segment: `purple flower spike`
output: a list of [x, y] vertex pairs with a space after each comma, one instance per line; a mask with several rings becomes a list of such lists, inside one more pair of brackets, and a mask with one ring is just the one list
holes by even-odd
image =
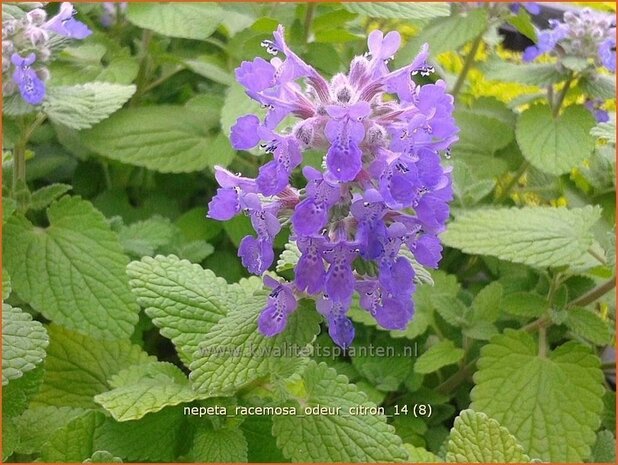
[[549, 21], [549, 28], [537, 32], [537, 43], [524, 51], [523, 57], [524, 61], [531, 61], [543, 54], [553, 52], [562, 58], [572, 57], [594, 63], [599, 66], [604, 66], [609, 70], [615, 72], [615, 17], [601, 12], [597, 12], [587, 8], [576, 11], [567, 10], [564, 14], [562, 21], [554, 20]]
[[61, 36], [74, 39], [83, 39], [92, 34], [92, 31], [84, 24], [74, 19], [75, 10], [70, 2], [62, 2], [59, 13], [48, 21], [43, 25], [44, 29], [52, 31]]
[[[224, 220], [242, 212], [249, 216], [256, 234], [247, 236], [241, 241], [238, 254], [249, 273], [263, 275], [274, 261], [273, 244], [283, 225], [289, 225], [300, 254], [292, 283], [282, 284], [266, 275], [263, 282], [274, 290], [258, 320], [259, 331], [268, 337], [284, 331], [288, 314], [296, 308], [296, 298], [312, 298], [324, 318], [331, 338], [341, 347], [350, 347], [354, 337], [354, 326], [348, 315], [354, 292], [358, 292], [360, 303], [384, 329], [405, 329], [414, 312], [415, 270], [408, 254], [412, 251], [418, 263], [435, 268], [441, 257], [441, 245], [436, 235], [443, 230], [449, 215], [448, 203], [452, 200], [451, 169], [441, 166], [439, 154], [456, 141], [458, 129], [453, 116], [453, 97], [447, 94], [444, 81], [423, 85], [414, 82], [414, 76], [428, 77], [433, 71], [426, 44], [412, 62], [400, 69], [390, 69], [392, 58], [401, 44], [399, 33], [374, 31], [368, 37], [368, 54], [353, 58], [348, 74], [338, 73], [328, 81], [289, 48], [285, 41], [283, 28], [279, 27], [263, 45], [272, 58], [243, 62], [236, 72], [237, 80], [245, 87], [247, 95], [268, 110], [263, 120], [254, 115], [242, 115], [232, 128], [231, 139], [234, 149], [247, 150], [258, 146], [265, 151], [267, 159], [261, 166], [256, 179], [246, 178], [217, 167], [214, 175], [221, 187], [209, 204], [209, 217]], [[302, 163], [305, 150], [319, 152], [323, 157], [320, 169], [305, 164], [302, 171], [306, 181], [293, 187], [294, 172]], [[291, 117], [298, 120], [287, 126]]]
[[44, 82], [38, 76], [35, 71], [31, 66], [35, 61], [36, 57], [33, 52], [24, 58], [15, 53], [11, 57], [11, 61], [16, 68], [12, 76], [19, 89], [21, 95], [24, 100], [31, 105], [38, 105], [42, 103], [45, 97], [46, 90]]

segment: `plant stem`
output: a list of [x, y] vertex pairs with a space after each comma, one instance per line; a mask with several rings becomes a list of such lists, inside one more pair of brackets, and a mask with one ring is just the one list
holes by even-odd
[[13, 154], [13, 166], [12, 189], [14, 196], [17, 192], [18, 186], [21, 182], [25, 182], [26, 178], [25, 155], [26, 146], [23, 139], [15, 143]]
[[573, 73], [571, 73], [565, 83], [559, 94], [558, 94], [555, 102], [553, 102], [552, 114], [555, 119], [557, 117], [564, 102], [567, 93], [574, 79]]
[[170, 78], [177, 74], [184, 69], [182, 67], [178, 67], [173, 70], [161, 76], [147, 85], [144, 86], [141, 92], [142, 94], [146, 93], [150, 91], [154, 88], [160, 85]]
[[46, 115], [42, 113], [39, 113], [31, 125], [23, 130], [22, 136], [19, 139], [15, 144], [13, 155], [13, 167], [12, 188], [14, 195], [17, 191], [18, 185], [26, 182], [26, 162], [25, 157], [27, 144], [35, 130], [46, 120]]
[[305, 43], [308, 43], [309, 35], [310, 35], [311, 27], [313, 21], [316, 8], [316, 2], [311, 2], [306, 5], [307, 7], [304, 22], [304, 32], [303, 37]]
[[547, 348], [546, 328], [545, 326], [541, 326], [540, 328], [539, 326], [538, 338], [539, 336], [538, 343], [538, 347], [539, 357], [542, 358], [546, 358], [547, 354]]
[[477, 36], [472, 44], [471, 49], [467, 55], [465, 59], [463, 67], [451, 92], [451, 93], [455, 99], [460, 91], [471, 68], [475, 61], [475, 56], [481, 44], [483, 35], [485, 31]]
[[507, 199], [510, 192], [515, 185], [521, 177], [527, 170], [530, 166], [529, 161], [524, 161], [507, 185], [503, 187], [500, 197], [496, 198], [496, 201]]
[[455, 373], [453, 375], [437, 386], [436, 391], [443, 394], [447, 394], [451, 392], [469, 376], [472, 372], [476, 363], [477, 359], [474, 359]]
[[567, 307], [580, 306], [584, 306], [594, 302], [601, 297], [616, 287], [616, 276], [614, 275], [611, 279], [585, 294], [569, 303]]
[[598, 261], [599, 261], [601, 265], [606, 265], [607, 263], [606, 259], [593, 250], [592, 249], [588, 249], [587, 252], [594, 258]]
[[128, 106], [134, 107], [138, 104], [142, 94], [144, 93], [144, 88], [146, 85], [149, 68], [149, 60], [148, 49], [152, 36], [152, 31], [145, 29], [143, 29], [140, 48], [140, 61], [138, 73], [136, 80], [136, 90]]

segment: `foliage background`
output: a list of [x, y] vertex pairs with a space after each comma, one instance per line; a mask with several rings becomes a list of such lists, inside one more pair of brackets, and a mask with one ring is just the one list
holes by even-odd
[[[465, 8], [455, 4], [308, 4], [304, 3], [131, 4], [110, 27], [101, 26], [101, 4], [78, 4], [79, 18], [96, 32], [86, 40], [58, 51], [51, 68], [48, 97], [39, 111], [5, 98], [3, 116], [3, 459], [10, 461], [384, 461], [615, 461], [615, 300], [613, 295], [615, 243], [615, 120], [597, 125], [583, 105], [586, 96], [602, 99], [610, 113], [615, 107], [615, 76], [594, 71], [585, 63], [521, 64], [520, 54], [505, 49], [496, 28], [506, 21], [529, 36], [535, 36], [527, 13], [497, 15], [491, 7]], [[419, 357], [319, 356], [317, 349], [333, 349], [311, 304], [303, 304], [281, 336], [267, 340], [257, 333], [255, 320], [266, 298], [259, 279], [248, 277], [235, 253], [240, 239], [251, 230], [246, 216], [223, 224], [205, 219], [205, 206], [216, 190], [212, 167], [218, 164], [254, 177], [262, 160], [257, 154], [233, 151], [226, 137], [237, 116], [256, 109], [232, 78], [241, 61], [264, 55], [259, 43], [280, 23], [286, 26], [292, 48], [327, 76], [341, 71], [353, 56], [364, 53], [367, 33], [374, 28], [400, 31], [406, 40], [394, 64], [409, 62], [422, 42], [429, 41], [439, 77], [447, 81], [456, 95], [460, 140], [451, 152], [456, 195], [440, 270], [427, 274], [415, 297], [417, 312], [406, 332], [377, 329], [360, 309], [352, 309], [358, 335], [354, 347], [416, 348]], [[184, 406], [385, 406], [387, 416], [184, 416]], [[282, 349], [286, 343], [311, 348], [304, 357], [233, 356], [209, 353], [219, 347]], [[296, 256], [284, 233], [276, 245], [283, 254], [277, 271], [286, 278]], [[561, 108], [547, 106], [546, 87], [559, 96], [568, 80]], [[14, 175], [17, 158], [26, 158], [25, 178]], [[303, 162], [319, 166], [323, 154], [314, 153]], [[14, 6], [3, 4], [3, 15], [19, 14]], [[431, 406], [431, 415], [419, 414], [421, 405]]]

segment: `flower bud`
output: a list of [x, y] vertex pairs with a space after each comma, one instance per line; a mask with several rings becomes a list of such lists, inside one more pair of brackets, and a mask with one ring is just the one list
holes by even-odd
[[37, 8], [28, 12], [26, 16], [29, 22], [34, 25], [38, 26], [42, 25], [44, 21], [45, 21], [47, 16], [46, 12], [42, 9]]

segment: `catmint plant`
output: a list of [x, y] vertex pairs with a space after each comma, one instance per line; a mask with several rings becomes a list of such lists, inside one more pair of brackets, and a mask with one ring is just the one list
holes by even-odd
[[[263, 120], [251, 114], [240, 117], [230, 131], [234, 149], [247, 150], [259, 146], [273, 158], [263, 165], [255, 179], [242, 177], [217, 166], [216, 177], [220, 187], [209, 204], [208, 217], [224, 221], [242, 213], [249, 216], [256, 234], [242, 238], [238, 253], [248, 272], [264, 276], [264, 284], [273, 290], [258, 321], [259, 331], [269, 337], [284, 331], [289, 315], [297, 309], [297, 298], [308, 297], [315, 300], [317, 309], [326, 319], [330, 336], [338, 346], [349, 347], [354, 337], [354, 327], [347, 314], [356, 292], [361, 307], [371, 314], [380, 326], [387, 329], [404, 329], [414, 314], [415, 271], [410, 256], [426, 267], [437, 268], [442, 248], [438, 237], [449, 215], [449, 201], [453, 198], [450, 169], [441, 165], [440, 154], [446, 153], [457, 138], [458, 129], [453, 118], [453, 99], [447, 92], [444, 80], [422, 85], [413, 81], [415, 76], [428, 77], [434, 70], [428, 62], [428, 46], [424, 45], [414, 60], [400, 69], [390, 69], [389, 65], [402, 40], [397, 32], [372, 31], [368, 38], [368, 53], [353, 58], [347, 74], [340, 73], [327, 80], [289, 48], [285, 41], [283, 27], [279, 26], [271, 39], [261, 43], [272, 57], [269, 61], [260, 57], [242, 63], [236, 70], [236, 78], [248, 95], [268, 110]], [[265, 274], [274, 261], [273, 243], [282, 226], [288, 224], [300, 253], [293, 282], [283, 282]], [[306, 186], [294, 186], [289, 182], [292, 172], [303, 164], [303, 152], [310, 149], [324, 154], [321, 170], [307, 165], [301, 167]], [[289, 118], [298, 119], [292, 127], [288, 127]]]
[[538, 39], [537, 44], [529, 47], [524, 51], [524, 61], [531, 61], [545, 53], [553, 53], [561, 58], [574, 57], [590, 61], [611, 71], [615, 72], [615, 17], [586, 8], [579, 11], [568, 11], [564, 13], [563, 21], [549, 20], [549, 28], [538, 32]]
[[46, 11], [41, 8], [35, 8], [29, 11], [21, 18], [10, 18], [4, 21], [2, 26], [3, 88], [3, 96], [9, 96], [18, 92], [26, 103], [37, 106], [42, 103], [46, 94], [46, 87], [45, 82], [49, 77], [49, 72], [45, 64], [52, 58], [52, 49], [55, 38], [78, 39], [83, 39], [92, 33], [87, 26], [74, 18], [75, 10], [71, 3], [64, 2], [60, 5], [59, 12], [48, 20]]

